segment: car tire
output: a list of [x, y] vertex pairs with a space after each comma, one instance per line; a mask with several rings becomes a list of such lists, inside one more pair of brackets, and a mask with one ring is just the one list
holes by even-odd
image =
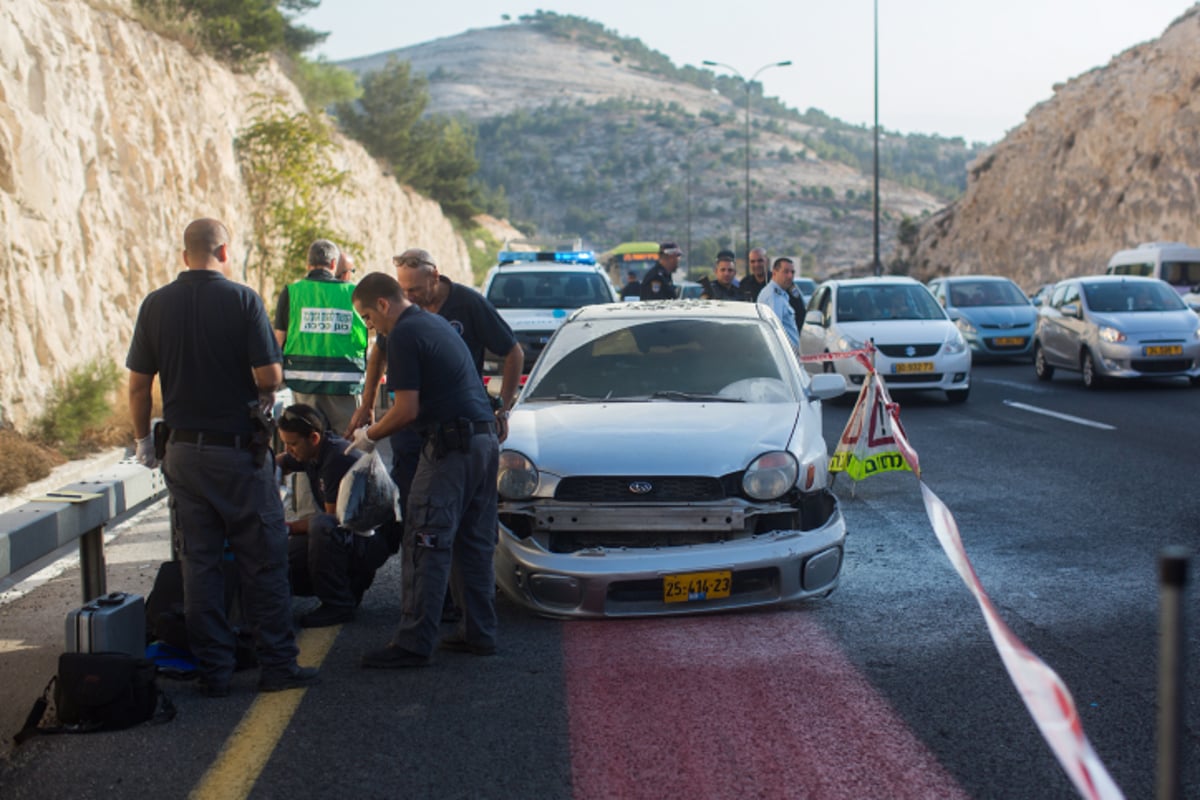
[[1048, 381], [1052, 379], [1054, 372], [1054, 368], [1047, 363], [1043, 349], [1040, 344], [1035, 344], [1033, 357], [1033, 361], [1036, 377], [1042, 381]]
[[966, 402], [968, 398], [970, 390], [968, 386], [966, 389], [950, 390], [946, 390], [946, 396], [949, 403], [954, 404], [961, 404]]
[[1096, 370], [1094, 358], [1090, 351], [1085, 350], [1081, 358], [1081, 371], [1083, 383], [1085, 387], [1091, 390], [1095, 390], [1101, 388], [1103, 384], [1103, 377]]

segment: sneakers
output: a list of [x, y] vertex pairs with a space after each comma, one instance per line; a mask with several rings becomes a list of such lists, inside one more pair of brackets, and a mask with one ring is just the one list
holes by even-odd
[[365, 668], [377, 668], [382, 669], [416, 667], [428, 666], [431, 662], [430, 657], [415, 653], [395, 645], [390, 644], [384, 648], [368, 652], [363, 655], [361, 661], [361, 666]]
[[294, 666], [291, 671], [280, 675], [261, 675], [258, 685], [258, 692], [274, 692], [307, 687], [320, 682], [319, 671], [316, 667], [306, 667]]
[[298, 622], [302, 628], [312, 628], [325, 627], [345, 623], [354, 618], [354, 608], [340, 608], [323, 604], [315, 609], [301, 616]]
[[446, 651], [461, 653], [466, 653], [478, 656], [490, 656], [496, 654], [496, 646], [492, 644], [480, 644], [468, 642], [461, 634], [455, 633], [442, 638], [439, 644], [439, 648]]

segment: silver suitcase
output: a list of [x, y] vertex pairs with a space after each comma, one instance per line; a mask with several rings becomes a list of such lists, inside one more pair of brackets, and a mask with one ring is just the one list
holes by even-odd
[[146, 642], [145, 602], [141, 596], [118, 592], [113, 592], [97, 598], [78, 609], [68, 613], [65, 624], [66, 640], [66, 651], [84, 653], [119, 652], [144, 658]]

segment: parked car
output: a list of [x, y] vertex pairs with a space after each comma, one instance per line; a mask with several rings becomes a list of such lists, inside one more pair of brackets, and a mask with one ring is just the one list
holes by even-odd
[[1035, 307], [1016, 284], [1006, 277], [998, 276], [975, 275], [941, 277], [930, 281], [928, 287], [956, 325], [970, 347], [974, 357], [995, 358], [1029, 358], [1032, 354], [1033, 335], [1037, 315]]
[[498, 481], [500, 526], [494, 569], [500, 589], [522, 607], [552, 617], [611, 617], [704, 612], [769, 605], [826, 595], [839, 583], [846, 530], [838, 502], [827, 485], [828, 454], [822, 435], [821, 400], [844, 392], [841, 376], [809, 376], [801, 370], [777, 318], [765, 307], [740, 301], [649, 302], [585, 307], [572, 314], [546, 347], [510, 416], [508, 437], [502, 446]]
[[1130, 378], [1187, 376], [1193, 385], [1200, 384], [1200, 317], [1193, 313], [1170, 285], [1159, 279], [1126, 275], [1109, 275], [1067, 279], [1057, 284], [1047, 304], [1039, 310], [1034, 347], [1034, 364], [1038, 379], [1049, 381], [1057, 368], [1078, 372], [1087, 388], [1099, 388], [1107, 378]]
[[1042, 306], [1049, 296], [1055, 285], [1054, 283], [1047, 283], [1041, 285], [1032, 293], [1028, 295], [1031, 303], [1035, 308]]
[[[970, 387], [971, 352], [961, 333], [925, 286], [910, 278], [893, 276], [827, 281], [821, 284], [809, 305], [800, 334], [800, 354], [841, 353], [863, 349], [868, 341], [873, 341], [876, 349], [875, 369], [890, 388], [943, 390], [949, 402], [958, 403], [967, 401]], [[856, 385], [861, 385], [867, 373], [867, 368], [853, 358], [805, 364], [809, 372], [836, 371]]]
[[811, 278], [796, 277], [792, 283], [801, 293], [805, 305], [807, 305], [811, 298], [817, 287], [817, 283]]

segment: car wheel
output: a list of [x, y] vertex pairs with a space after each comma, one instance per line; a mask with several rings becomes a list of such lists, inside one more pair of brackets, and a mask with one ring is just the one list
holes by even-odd
[[1047, 363], [1043, 349], [1040, 344], [1035, 344], [1033, 360], [1036, 375], [1039, 380], [1048, 381], [1052, 379], [1054, 372], [1054, 368]]
[[960, 404], [967, 401], [969, 394], [969, 386], [968, 388], [955, 390], [947, 390], [946, 392], [947, 400], [953, 404]]
[[1103, 383], [1103, 377], [1097, 373], [1093, 357], [1090, 351], [1085, 351], [1082, 357], [1081, 366], [1082, 379], [1085, 387], [1089, 389], [1099, 389]]

